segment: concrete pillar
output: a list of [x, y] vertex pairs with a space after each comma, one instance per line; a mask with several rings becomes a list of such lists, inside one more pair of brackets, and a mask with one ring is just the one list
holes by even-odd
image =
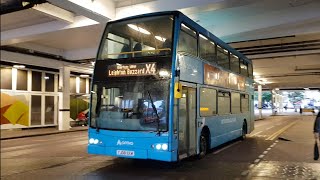
[[70, 114], [70, 68], [65, 66], [66, 67], [64, 67], [60, 69], [59, 78], [59, 110], [58, 129], [61, 130], [69, 130], [70, 128], [70, 119], [71, 121]]
[[259, 115], [259, 119], [262, 119], [262, 85], [258, 85], [258, 103]]
[[276, 93], [274, 89], [273, 88], [271, 95], [272, 93], [272, 99], [271, 97], [272, 103], [272, 115], [275, 115], [276, 114], [275, 110], [276, 106]]
[[284, 100], [283, 95], [280, 94], [279, 97], [279, 111], [282, 112], [283, 112], [283, 98]]

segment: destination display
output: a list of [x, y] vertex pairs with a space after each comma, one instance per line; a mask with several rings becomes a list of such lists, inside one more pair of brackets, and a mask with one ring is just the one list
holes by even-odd
[[206, 64], [204, 66], [204, 83], [210, 85], [214, 85], [223, 87], [228, 88], [239, 90], [245, 90], [245, 78], [241, 76], [227, 72], [220, 70], [220, 69], [210, 65]]
[[135, 76], [143, 76], [156, 75], [156, 62], [149, 62], [147, 63], [143, 63], [125, 64], [121, 64], [117, 63], [117, 64], [109, 66], [108, 69], [108, 76], [111, 77], [116, 77]]

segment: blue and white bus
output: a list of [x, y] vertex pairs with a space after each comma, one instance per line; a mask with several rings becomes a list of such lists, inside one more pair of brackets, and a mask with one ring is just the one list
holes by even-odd
[[193, 155], [198, 155], [202, 157], [212, 148], [234, 139], [244, 137], [254, 129], [252, 62], [244, 56], [180, 12], [175, 11], [140, 15], [110, 22], [106, 26], [100, 45], [96, 59], [92, 82], [90, 110], [88, 153], [126, 158], [149, 159], [171, 162]]

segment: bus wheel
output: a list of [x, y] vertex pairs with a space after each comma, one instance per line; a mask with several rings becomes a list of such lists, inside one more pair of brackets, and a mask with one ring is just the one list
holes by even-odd
[[247, 126], [246, 122], [243, 122], [242, 131], [242, 133], [241, 140], [245, 140], [246, 138], [247, 130]]
[[207, 139], [204, 133], [202, 133], [200, 137], [200, 150], [199, 157], [200, 159], [204, 157], [207, 153], [208, 145]]

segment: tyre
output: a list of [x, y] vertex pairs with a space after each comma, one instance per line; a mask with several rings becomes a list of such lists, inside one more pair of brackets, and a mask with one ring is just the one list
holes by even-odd
[[200, 152], [198, 156], [200, 159], [204, 157], [205, 157], [206, 153], [207, 155], [208, 147], [208, 141], [205, 134], [203, 132], [200, 137]]

